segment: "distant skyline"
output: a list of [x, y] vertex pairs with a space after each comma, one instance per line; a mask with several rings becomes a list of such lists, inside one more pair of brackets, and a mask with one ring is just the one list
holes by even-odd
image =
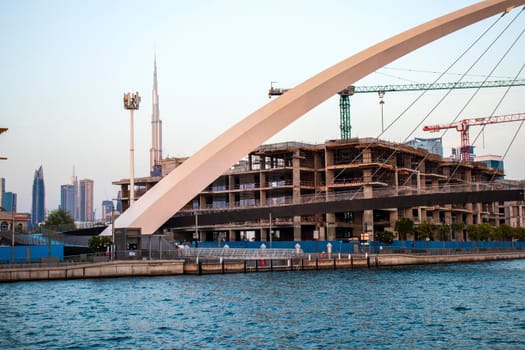
[[[272, 80], [277, 87], [290, 88], [324, 69], [378, 42], [438, 16], [477, 2], [472, 0], [429, 1], [423, 6], [417, 0], [395, 1], [380, 0], [373, 2], [332, 0], [322, 1], [283, 1], [248, 2], [239, 0], [205, 1], [44, 1], [0, 1], [0, 25], [2, 54], [0, 58], [0, 116], [0, 127], [10, 128], [0, 138], [0, 155], [9, 159], [0, 161], [0, 177], [6, 178], [10, 191], [18, 194], [18, 211], [31, 212], [32, 176], [41, 164], [45, 172], [46, 208], [52, 210], [60, 207], [61, 185], [68, 183], [73, 166], [81, 178], [94, 179], [94, 208], [99, 216], [103, 200], [116, 198], [119, 188], [110, 182], [129, 177], [129, 113], [122, 106], [122, 93], [138, 91], [142, 98], [140, 110], [135, 113], [135, 176], [149, 176], [150, 167], [152, 95], [155, 49], [163, 137], [162, 144], [163, 156], [189, 156], [229, 127], [268, 102], [267, 92]], [[492, 17], [426, 46], [365, 78], [356, 85], [403, 84], [410, 82], [431, 82], [441, 72], [497, 18]], [[339, 96], [334, 96], [267, 142], [296, 141], [319, 143], [339, 137]], [[352, 137], [377, 137], [381, 131], [380, 110], [376, 93], [351, 97]], [[430, 92], [398, 123], [381, 138], [400, 143], [444, 93]], [[525, 18], [524, 13], [463, 81], [481, 81], [524, 26]], [[519, 123], [488, 126], [475, 145], [478, 154], [503, 154]], [[505, 89], [488, 89], [480, 92], [459, 118], [489, 116]], [[426, 124], [447, 123], [455, 117], [474, 91], [461, 90], [431, 115]], [[419, 93], [386, 93], [384, 107], [385, 125], [393, 121]], [[519, 135], [504, 162], [508, 178], [525, 179], [525, 164], [522, 160], [524, 142]], [[522, 37], [492, 77], [512, 79], [521, 67], [525, 45]], [[512, 88], [494, 114], [524, 113], [522, 101], [525, 88]], [[442, 80], [455, 81], [483, 50], [478, 47]], [[459, 143], [459, 135], [453, 129], [445, 135], [443, 143], [445, 157]], [[486, 46], [518, 12], [511, 11], [482, 42]], [[419, 128], [411, 137], [432, 138], [440, 135], [425, 133]], [[472, 128], [472, 140], [480, 128]]]

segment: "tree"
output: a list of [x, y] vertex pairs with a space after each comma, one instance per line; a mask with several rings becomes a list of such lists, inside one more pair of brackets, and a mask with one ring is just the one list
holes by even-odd
[[58, 208], [60, 209], [53, 210], [47, 217], [44, 223], [44, 227], [49, 229], [53, 229], [68, 230], [75, 229], [74, 219], [68, 211]]
[[525, 241], [525, 228], [523, 227], [515, 227], [514, 230], [514, 238], [515, 238], [519, 241]]
[[105, 236], [93, 236], [89, 239], [88, 243], [88, 247], [98, 252], [102, 252], [106, 251], [108, 247], [112, 245], [112, 241], [109, 237]]
[[464, 223], [462, 222], [455, 222], [451, 224], [451, 228], [453, 233], [455, 234], [453, 236], [456, 240], [457, 238], [458, 233], [463, 231], [466, 227]]
[[447, 224], [443, 224], [438, 228], [439, 240], [444, 241], [450, 241], [451, 237], [450, 238], [451, 226]]
[[470, 224], [465, 227], [467, 232], [468, 238], [470, 241], [479, 241], [480, 239], [480, 235], [478, 227], [478, 225]]
[[506, 224], [502, 224], [494, 230], [494, 240], [505, 241], [511, 241], [515, 234], [515, 232], [512, 227]]
[[421, 240], [432, 239], [433, 237], [433, 229], [431, 224], [426, 221], [423, 221], [417, 228], [418, 239]]
[[381, 232], [376, 232], [374, 235], [374, 240], [389, 245], [393, 243], [394, 237], [393, 233], [392, 232], [380, 231]]
[[402, 240], [407, 240], [408, 235], [413, 233], [414, 231], [414, 223], [411, 219], [404, 217], [402, 217], [395, 222], [395, 231], [399, 234], [399, 238]]
[[493, 227], [487, 223], [482, 223], [484, 224], [480, 224], [478, 228], [479, 232], [479, 240], [485, 241], [489, 241], [493, 239], [494, 229], [494, 227]]

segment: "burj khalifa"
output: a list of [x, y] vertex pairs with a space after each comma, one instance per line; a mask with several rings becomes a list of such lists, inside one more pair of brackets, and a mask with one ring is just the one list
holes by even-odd
[[162, 158], [162, 121], [160, 120], [159, 101], [158, 91], [157, 72], [156, 56], [155, 54], [154, 63], [154, 77], [152, 95], [152, 107], [153, 107], [151, 120], [152, 144], [150, 151], [150, 176], [161, 176], [161, 170], [160, 161]]

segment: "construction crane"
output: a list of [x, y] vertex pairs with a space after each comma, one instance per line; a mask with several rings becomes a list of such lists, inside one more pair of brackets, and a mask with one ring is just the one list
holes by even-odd
[[[430, 83], [395, 85], [356, 86], [352, 85], [337, 93], [340, 95], [340, 119], [341, 139], [347, 139], [351, 138], [350, 107], [350, 96], [360, 93], [378, 93], [382, 107], [384, 103], [383, 98], [386, 92], [398, 92], [411, 91], [434, 90], [464, 89], [481, 88], [493, 88], [515, 86], [525, 86], [525, 79], [519, 80], [499, 80], [489, 81], [467, 82]], [[273, 87], [273, 81], [268, 93], [269, 97], [282, 95], [290, 89], [277, 88]], [[382, 118], [382, 127], [383, 125], [383, 116]]]
[[456, 123], [437, 125], [429, 125], [423, 127], [423, 131], [437, 132], [443, 129], [450, 129], [455, 128], [461, 135], [461, 149], [460, 147], [461, 160], [470, 161], [471, 159], [470, 154], [469, 127], [472, 126], [479, 126], [500, 123], [512, 122], [525, 120], [525, 113], [518, 113], [516, 114], [511, 114], [498, 116], [464, 119]]

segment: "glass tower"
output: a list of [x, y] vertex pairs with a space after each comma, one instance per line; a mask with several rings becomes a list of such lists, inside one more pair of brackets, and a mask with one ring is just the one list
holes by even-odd
[[44, 176], [42, 166], [41, 166], [35, 171], [33, 183], [32, 202], [32, 214], [31, 223], [33, 227], [36, 227], [45, 220], [45, 195]]

